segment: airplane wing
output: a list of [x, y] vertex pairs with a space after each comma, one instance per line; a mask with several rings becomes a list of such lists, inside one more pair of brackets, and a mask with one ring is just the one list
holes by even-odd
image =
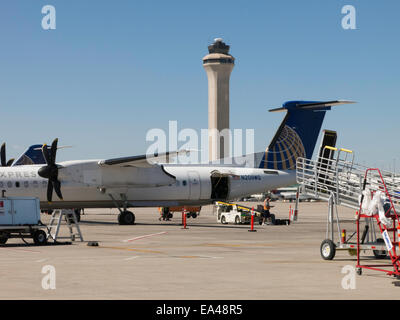
[[169, 163], [170, 159], [176, 157], [181, 154], [187, 154], [191, 150], [182, 150], [178, 151], [161, 153], [156, 153], [152, 155], [142, 155], [125, 157], [109, 159], [99, 161], [99, 166], [110, 166], [131, 167], [148, 168], [157, 166], [160, 163]]

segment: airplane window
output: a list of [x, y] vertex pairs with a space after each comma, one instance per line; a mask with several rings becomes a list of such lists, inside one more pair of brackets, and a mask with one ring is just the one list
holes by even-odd
[[180, 183], [177, 179], [176, 181], [176, 186], [179, 186], [180, 184]]
[[29, 182], [28, 181], [24, 181], [24, 187], [27, 188], [29, 187]]
[[182, 186], [186, 186], [187, 184], [186, 180], [183, 180], [182, 184], [184, 185]]
[[16, 182], [15, 185], [18, 189], [20, 186], [20, 182]]
[[4, 184], [3, 182], [0, 182], [0, 188], [3, 188]]
[[12, 187], [12, 182], [10, 181], [7, 182], [7, 187], [10, 188]]
[[47, 185], [47, 181], [43, 181], [42, 183], [42, 187], [44, 187], [44, 189]]
[[34, 188], [38, 188], [38, 181], [33, 181], [33, 186]]

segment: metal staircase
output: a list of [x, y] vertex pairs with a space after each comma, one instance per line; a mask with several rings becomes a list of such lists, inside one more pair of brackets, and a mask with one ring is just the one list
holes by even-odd
[[[400, 175], [393, 172], [384, 171], [374, 168], [370, 168], [354, 163], [354, 153], [346, 149], [340, 149], [329, 146], [322, 146], [317, 160], [297, 158], [296, 178], [300, 188], [300, 192], [328, 202], [329, 206], [327, 223], [326, 238], [321, 244], [321, 255], [323, 259], [330, 260], [334, 258], [336, 250], [349, 250], [349, 253], [357, 255], [357, 272], [361, 275], [363, 268], [384, 272], [388, 275], [400, 277], [400, 256], [399, 252], [400, 234], [400, 224], [397, 212], [400, 212]], [[346, 237], [346, 230], [341, 229], [337, 206], [345, 206], [355, 210], [355, 220], [356, 230], [350, 237]], [[365, 250], [372, 250], [376, 259], [384, 259], [389, 255], [392, 264], [361, 265], [360, 252]], [[341, 234], [339, 241], [335, 241], [335, 224], [339, 235]], [[356, 233], [356, 240], [350, 241]]]
[[[324, 149], [330, 151], [328, 158], [318, 157], [316, 161], [310, 159], [298, 158], [296, 175], [297, 183], [301, 185], [301, 192], [322, 200], [328, 201], [333, 193], [336, 205], [342, 205], [357, 210], [359, 209], [360, 205], [359, 201], [363, 190], [367, 188], [372, 192], [379, 190], [384, 190], [384, 185], [377, 171], [370, 172], [367, 176], [365, 182], [364, 179], [367, 167], [354, 163], [354, 153], [349, 150], [325, 146]], [[380, 171], [387, 187], [388, 193], [394, 202], [396, 209], [400, 208], [400, 175], [390, 172]], [[334, 159], [334, 151], [337, 151], [337, 155]]]
[[[58, 209], [53, 211], [52, 216], [50, 220], [48, 234], [48, 239], [50, 238], [57, 242], [58, 239], [69, 239], [74, 242], [78, 237], [83, 243], [83, 238], [82, 234], [80, 230], [79, 224], [75, 214], [74, 210], [66, 209]], [[69, 230], [69, 237], [60, 237], [59, 234], [60, 230], [63, 220], [64, 217], [65, 224]]]

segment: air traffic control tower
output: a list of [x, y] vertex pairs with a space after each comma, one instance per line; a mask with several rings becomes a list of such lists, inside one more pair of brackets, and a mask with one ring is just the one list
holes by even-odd
[[220, 136], [219, 149], [217, 141], [218, 137], [217, 131], [220, 132], [224, 129], [229, 129], [229, 85], [230, 75], [234, 65], [235, 58], [229, 54], [229, 46], [224, 43], [222, 39], [218, 38], [208, 47], [209, 54], [203, 58], [203, 65], [206, 71], [208, 79], [208, 100], [209, 152], [209, 160], [212, 161], [229, 156], [229, 136]]

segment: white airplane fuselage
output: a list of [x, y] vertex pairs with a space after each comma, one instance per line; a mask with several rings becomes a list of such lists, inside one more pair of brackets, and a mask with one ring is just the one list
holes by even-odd
[[54, 194], [52, 203], [48, 203], [46, 193], [48, 180], [38, 175], [38, 170], [44, 165], [28, 165], [0, 168], [0, 191], [5, 190], [5, 196], [32, 196], [40, 199], [42, 209], [61, 208], [110, 208], [119, 205], [126, 201], [129, 207], [171, 206], [188, 204], [193, 205], [211, 204], [216, 198], [213, 194], [213, 183], [211, 177], [216, 174], [222, 174], [225, 178], [226, 190], [224, 194], [224, 200], [231, 200], [295, 183], [295, 170], [286, 171], [252, 168], [209, 165], [190, 165], [166, 164], [155, 167], [143, 168], [128, 166], [99, 166], [99, 160], [83, 160], [81, 161], [69, 161], [57, 163], [60, 167], [58, 177], [61, 183], [62, 195], [64, 200], [59, 200]]

